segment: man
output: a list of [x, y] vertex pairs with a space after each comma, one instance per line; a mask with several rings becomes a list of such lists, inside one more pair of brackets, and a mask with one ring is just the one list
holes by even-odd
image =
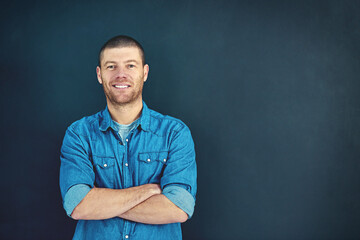
[[143, 240], [154, 239], [182, 239], [180, 224], [192, 216], [195, 204], [196, 184], [196, 169], [194, 145], [189, 128], [179, 120], [150, 110], [142, 100], [143, 83], [148, 79], [149, 66], [145, 62], [143, 47], [135, 40], [127, 36], [117, 36], [105, 43], [99, 53], [99, 65], [96, 70], [98, 81], [103, 87], [107, 103], [106, 109], [98, 113], [75, 122], [67, 129], [61, 150], [60, 185], [64, 208], [69, 216], [78, 221], [73, 239], [139, 239]]

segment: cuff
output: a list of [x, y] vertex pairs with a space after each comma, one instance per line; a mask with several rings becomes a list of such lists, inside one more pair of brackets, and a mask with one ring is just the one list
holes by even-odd
[[187, 213], [188, 217], [191, 218], [194, 212], [195, 200], [194, 198], [188, 191], [181, 187], [172, 185], [171, 185], [164, 187], [162, 194], [164, 195], [172, 202], [186, 213]]
[[65, 194], [63, 206], [68, 216], [71, 217], [71, 215], [74, 209], [82, 200], [87, 194], [91, 189], [88, 185], [84, 184], [78, 184], [73, 186], [72, 186]]

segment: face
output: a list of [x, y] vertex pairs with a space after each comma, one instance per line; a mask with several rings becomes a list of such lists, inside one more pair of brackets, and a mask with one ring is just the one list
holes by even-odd
[[123, 106], [132, 103], [141, 103], [142, 99], [142, 94], [143, 84], [147, 79], [149, 68], [148, 64], [143, 65], [139, 49], [136, 47], [122, 47], [118, 48], [114, 48], [104, 49], [101, 60], [101, 66], [97, 68], [97, 77], [100, 84], [102, 84], [107, 100], [108, 105], [110, 104], [114, 106]]

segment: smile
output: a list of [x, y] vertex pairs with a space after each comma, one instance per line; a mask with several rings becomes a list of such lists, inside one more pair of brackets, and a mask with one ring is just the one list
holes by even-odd
[[131, 86], [129, 85], [112, 85], [116, 88], [123, 89], [125, 88], [129, 88]]

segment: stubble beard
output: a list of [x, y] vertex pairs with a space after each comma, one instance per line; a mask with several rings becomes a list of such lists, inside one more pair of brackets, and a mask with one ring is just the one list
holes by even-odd
[[114, 107], [118, 106], [120, 107], [128, 105], [135, 102], [139, 99], [140, 99], [142, 95], [143, 85], [143, 83], [140, 87], [139, 91], [136, 92], [132, 91], [125, 99], [125, 96], [117, 96], [111, 92], [112, 91], [103, 85], [103, 88], [107, 101], [113, 105]]

